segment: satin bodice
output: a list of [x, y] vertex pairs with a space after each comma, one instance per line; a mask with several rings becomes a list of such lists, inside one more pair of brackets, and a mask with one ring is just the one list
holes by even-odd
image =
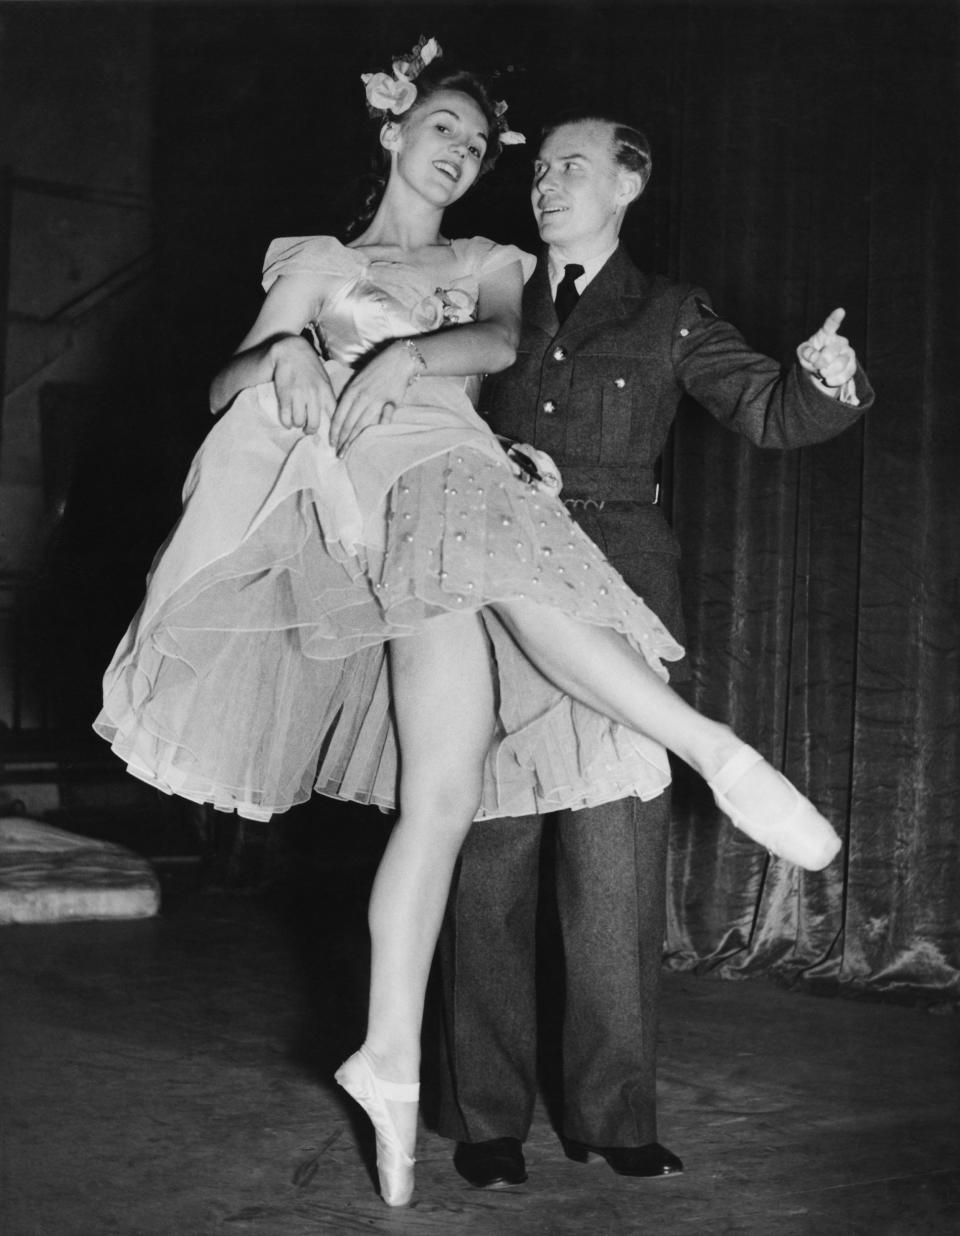
[[[398, 250], [391, 246], [352, 248], [329, 236], [278, 238], [269, 247], [264, 264], [263, 287], [268, 291], [277, 278], [290, 275], [318, 277], [317, 313], [309, 325], [319, 349], [326, 359], [352, 368], [362, 358], [389, 340], [417, 335], [476, 319], [481, 279], [510, 263], [520, 262], [525, 280], [532, 274], [536, 259], [513, 246], [499, 244], [482, 237], [458, 239], [438, 248], [436, 262], [426, 267], [397, 259]], [[479, 374], [454, 381], [474, 403], [480, 385]]]
[[476, 275], [470, 271], [445, 277], [372, 252], [343, 248], [344, 263], [355, 263], [355, 269], [324, 301], [312, 326], [324, 354], [329, 359], [351, 366], [385, 341], [432, 331], [447, 325], [461, 324], [475, 319], [479, 287]]

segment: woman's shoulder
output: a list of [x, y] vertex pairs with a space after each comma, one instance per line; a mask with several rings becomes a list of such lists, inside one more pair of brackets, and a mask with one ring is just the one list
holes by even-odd
[[363, 266], [364, 260], [356, 250], [348, 247], [332, 236], [279, 237], [271, 242], [264, 258], [262, 283], [266, 292], [280, 276], [305, 275], [329, 276], [334, 275], [352, 275]]
[[484, 237], [475, 236], [470, 238], [455, 239], [451, 243], [458, 257], [471, 273], [481, 278], [515, 262], [520, 262], [523, 272], [524, 281], [529, 279], [536, 265], [536, 257], [522, 250], [517, 246], [501, 244]]

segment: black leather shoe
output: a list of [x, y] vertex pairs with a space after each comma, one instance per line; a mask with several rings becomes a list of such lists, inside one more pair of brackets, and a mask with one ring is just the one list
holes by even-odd
[[636, 1147], [617, 1147], [603, 1148], [567, 1140], [565, 1150], [568, 1157], [580, 1162], [587, 1162], [592, 1155], [600, 1155], [617, 1174], [635, 1177], [655, 1177], [683, 1173], [683, 1164], [679, 1158], [656, 1141]]
[[475, 1143], [458, 1142], [453, 1158], [454, 1165], [459, 1174], [473, 1186], [483, 1188], [522, 1184], [527, 1180], [527, 1175], [521, 1141], [515, 1138], [503, 1137]]

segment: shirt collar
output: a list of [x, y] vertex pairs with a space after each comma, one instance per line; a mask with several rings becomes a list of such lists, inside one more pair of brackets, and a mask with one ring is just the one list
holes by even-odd
[[[581, 263], [584, 268], [584, 273], [576, 279], [575, 284], [578, 292], [582, 294], [585, 289], [606, 263], [616, 250], [619, 244], [618, 239], [609, 250], [587, 261]], [[548, 271], [550, 283], [551, 296], [555, 297], [557, 288], [563, 276], [565, 263], [556, 258], [552, 251], [548, 250]]]

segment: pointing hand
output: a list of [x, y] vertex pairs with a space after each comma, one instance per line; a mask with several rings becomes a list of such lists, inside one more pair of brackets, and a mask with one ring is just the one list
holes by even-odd
[[844, 308], [836, 308], [828, 316], [821, 327], [804, 343], [797, 350], [798, 359], [803, 368], [826, 386], [832, 388], [840, 388], [855, 375], [857, 367], [856, 354], [846, 338], [836, 334], [845, 316]]

